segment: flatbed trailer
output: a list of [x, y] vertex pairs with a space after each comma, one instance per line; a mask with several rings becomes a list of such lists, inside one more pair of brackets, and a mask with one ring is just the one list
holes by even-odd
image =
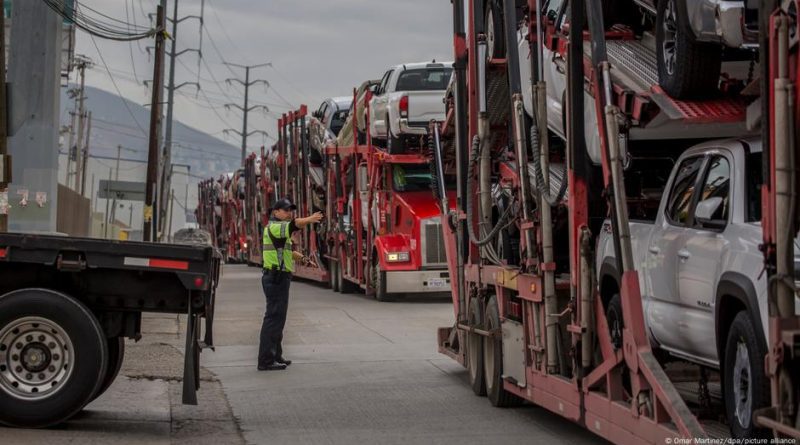
[[[526, 400], [564, 417], [615, 443], [668, 443], [678, 437], [689, 439], [726, 435], [723, 425], [700, 416], [689, 391], [696, 384], [702, 397], [712, 394], [704, 371], [695, 376], [664, 367], [646, 336], [636, 265], [624, 259], [630, 247], [624, 177], [628, 144], [634, 141], [691, 140], [732, 136], [761, 129], [765, 150], [764, 214], [766, 270], [784, 283], [770, 288], [770, 299], [784, 301], [785, 308], [771, 312], [768, 374], [773, 380], [773, 406], [755, 414], [753, 420], [782, 437], [798, 437], [798, 346], [800, 342], [798, 317], [788, 307], [796, 292], [791, 262], [792, 240], [797, 232], [795, 184], [797, 115], [797, 72], [796, 1], [762, 3], [762, 16], [782, 16], [783, 41], [778, 38], [772, 21], [762, 20], [761, 27], [772, 40], [762, 39], [759, 72], [738, 93], [702, 101], [680, 101], [668, 97], [658, 85], [652, 70], [652, 48], [624, 28], [606, 29], [600, 0], [570, 0], [565, 13], [570, 26], [556, 30], [539, 1], [453, 0], [455, 83], [446, 120], [433, 130], [442, 138], [436, 168], [456, 170], [458, 188], [456, 209], [442, 216], [450, 275], [459, 278], [452, 284], [455, 324], [438, 330], [439, 351], [466, 366], [473, 392], [488, 396], [494, 406], [514, 406]], [[593, 272], [594, 241], [604, 219], [610, 215], [619, 259], [623, 326], [620, 348], [611, 343], [603, 299]], [[543, 51], [546, 47], [562, 56], [565, 79], [564, 114], [552, 120], [545, 96]], [[530, 57], [524, 59], [509, 42], [517, 42], [517, 31], [523, 27], [534, 31], [525, 34], [519, 45], [530, 45]], [[550, 174], [560, 161], [567, 186], [553, 189]], [[563, 119], [563, 145], [547, 134]], [[664, 145], [652, 144], [650, 156], [661, 156]], [[519, 74], [522, 63], [532, 63], [528, 78]], [[777, 212], [782, 222], [770, 222]]]
[[125, 338], [137, 340], [141, 337], [141, 317], [144, 312], [183, 314], [187, 317], [183, 383], [183, 404], [197, 404], [196, 392], [199, 387], [199, 355], [202, 349], [213, 348], [212, 329], [216, 290], [220, 273], [220, 254], [211, 246], [202, 246], [113, 241], [48, 235], [4, 233], [0, 235], [0, 272], [4, 278], [0, 284], [0, 424], [22, 427], [44, 427], [57, 424], [70, 418], [107, 389], [115, 379], [123, 361]]

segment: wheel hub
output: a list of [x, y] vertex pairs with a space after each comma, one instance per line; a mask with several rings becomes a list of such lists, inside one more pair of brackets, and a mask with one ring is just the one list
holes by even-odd
[[735, 415], [741, 426], [745, 428], [749, 427], [752, 415], [752, 402], [751, 373], [748, 349], [744, 343], [739, 342], [737, 346], [733, 374], [733, 392], [735, 407]]
[[31, 372], [40, 372], [47, 368], [51, 362], [52, 356], [47, 348], [44, 344], [36, 342], [25, 346], [21, 354], [22, 367]]
[[678, 30], [676, 7], [674, 0], [669, 0], [666, 5], [666, 9], [664, 12], [663, 29], [662, 56], [665, 68], [668, 74], [673, 75], [677, 56], [676, 51], [676, 38]]
[[0, 330], [0, 389], [15, 398], [25, 400], [36, 400], [48, 397], [62, 388], [71, 375], [74, 362], [74, 350], [71, 340], [64, 329], [54, 321], [39, 317], [25, 317], [13, 321]]

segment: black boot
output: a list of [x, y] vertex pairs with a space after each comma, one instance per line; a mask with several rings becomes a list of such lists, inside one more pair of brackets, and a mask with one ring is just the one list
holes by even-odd
[[276, 359], [276, 363], [282, 364], [287, 365], [285, 366], [291, 365], [292, 361], [290, 360], [285, 359], [281, 357], [280, 357]]
[[262, 371], [283, 370], [286, 369], [287, 365], [276, 361], [263, 366], [261, 365], [258, 366], [258, 371]]

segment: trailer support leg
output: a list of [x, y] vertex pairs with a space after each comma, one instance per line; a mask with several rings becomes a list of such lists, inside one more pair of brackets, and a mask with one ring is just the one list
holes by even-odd
[[184, 365], [182, 399], [182, 404], [193, 405], [197, 405], [197, 398], [196, 394], [199, 384], [199, 372], [197, 332], [197, 323], [196, 316], [192, 314], [191, 301], [189, 311], [187, 318], [186, 339]]

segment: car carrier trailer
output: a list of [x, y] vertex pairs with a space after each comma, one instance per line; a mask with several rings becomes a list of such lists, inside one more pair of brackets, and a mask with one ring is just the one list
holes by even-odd
[[[451, 275], [446, 268], [445, 248], [438, 201], [431, 190], [431, 183], [437, 176], [432, 170], [431, 138], [420, 137], [407, 143], [402, 154], [395, 154], [374, 145], [369, 130], [369, 109], [372, 92], [367, 88], [360, 94], [356, 89], [349, 118], [351, 125], [346, 124], [336, 143], [328, 144], [325, 149], [325, 172], [327, 192], [328, 238], [332, 276], [331, 283], [333, 290], [341, 292], [352, 292], [362, 289], [380, 301], [390, 300], [399, 295], [445, 294], [450, 291]], [[362, 107], [366, 121], [362, 131], [356, 122]], [[447, 190], [445, 194], [455, 197], [454, 191]]]
[[[45, 427], [65, 421], [107, 390], [116, 377], [123, 362], [125, 338], [137, 340], [141, 337], [141, 319], [144, 312], [183, 314], [187, 316], [183, 384], [183, 404], [197, 404], [196, 391], [199, 387], [199, 355], [202, 349], [213, 347], [212, 328], [216, 289], [220, 271], [220, 256], [212, 246], [204, 246], [127, 242], [45, 235], [2, 233], [0, 237], [0, 272], [4, 278], [0, 284], [0, 424], [22, 427]], [[201, 337], [203, 319], [206, 330]]]
[[[700, 139], [715, 138], [760, 129], [764, 143], [763, 197], [765, 270], [771, 276], [769, 353], [764, 364], [772, 382], [772, 405], [755, 413], [752, 420], [780, 437], [800, 437], [798, 413], [800, 322], [794, 311], [793, 240], [797, 232], [796, 203], [797, 134], [797, 1], [762, 1], [760, 63], [741, 88], [708, 100], [674, 100], [664, 93], [653, 76], [650, 47], [625, 27], [606, 28], [603, 6], [635, 7], [597, 0], [541, 1], [453, 0], [455, 86], [446, 121], [434, 128], [436, 169], [456, 171], [457, 184], [456, 210], [441, 212], [452, 286], [455, 323], [438, 331], [439, 351], [466, 365], [472, 390], [497, 406], [512, 406], [528, 400], [570, 420], [615, 443], [664, 443], [677, 437], [692, 439], [726, 434], [713, 417], [699, 415], [709, 382], [701, 369], [695, 381], [701, 403], [691, 402], [658, 352], [652, 349], [645, 330], [636, 264], [631, 261], [625, 179], [631, 155], [658, 157]], [[612, 343], [606, 319], [606, 305], [593, 271], [595, 239], [609, 215], [617, 253], [623, 324], [620, 347]], [[564, 69], [563, 115], [552, 116], [544, 70]], [[521, 57], [515, 43], [529, 48], [530, 57]], [[528, 77], [522, 75], [521, 64], [531, 64]], [[547, 49], [563, 60], [544, 58]], [[547, 5], [562, 8], [549, 15]]]

